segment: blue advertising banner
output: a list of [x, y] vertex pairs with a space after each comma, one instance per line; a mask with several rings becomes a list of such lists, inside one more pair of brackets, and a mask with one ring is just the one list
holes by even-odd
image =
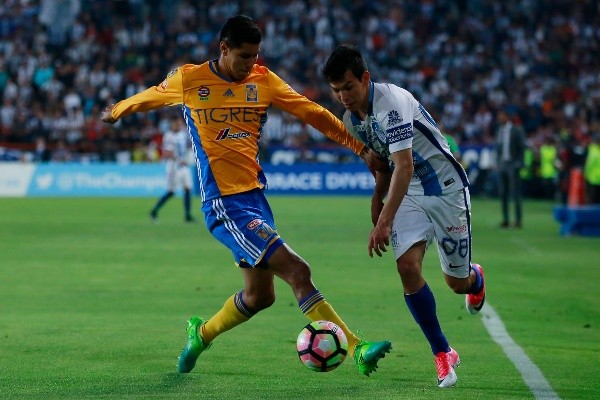
[[165, 168], [163, 164], [137, 164], [123, 165], [102, 163], [104, 164], [37, 164], [29, 185], [28, 196], [89, 196], [93, 197], [104, 196], [157, 196], [164, 192], [166, 185]]
[[267, 194], [325, 194], [346, 195], [371, 194], [375, 184], [374, 177], [363, 163], [348, 163], [340, 164], [316, 163], [314, 164], [275, 165], [266, 165], [262, 166], [268, 179]]
[[[0, 196], [21, 197], [27, 196], [44, 197], [76, 196], [85, 197], [102, 197], [117, 196], [140, 197], [158, 197], [166, 191], [166, 173], [164, 164], [122, 164], [100, 163], [96, 164], [66, 163], [55, 163], [41, 164], [10, 162], [0, 162]], [[374, 185], [374, 178], [363, 163], [312, 163], [310, 164], [278, 165], [265, 164], [263, 167], [268, 180], [267, 193], [271, 195], [283, 194], [330, 195], [371, 195]], [[199, 194], [199, 186], [195, 168], [192, 168], [195, 184], [195, 193]]]

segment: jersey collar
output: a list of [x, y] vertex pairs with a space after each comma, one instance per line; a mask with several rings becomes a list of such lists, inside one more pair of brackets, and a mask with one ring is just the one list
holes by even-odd
[[230, 83], [233, 82], [232, 80], [225, 76], [219, 73], [217, 69], [216, 64], [218, 63], [218, 59], [214, 59], [209, 61], [209, 67], [212, 72], [220, 78]]
[[[373, 109], [374, 87], [374, 82], [371, 81], [370, 84], [369, 91], [368, 104], [366, 117], [370, 117], [373, 113]], [[351, 115], [351, 119], [354, 125], [359, 125], [362, 121], [360, 117], [357, 113], [352, 112]]]
[[373, 115], [373, 109], [374, 89], [374, 82], [370, 81], [370, 85], [368, 103], [368, 107], [367, 114], [368, 116]]

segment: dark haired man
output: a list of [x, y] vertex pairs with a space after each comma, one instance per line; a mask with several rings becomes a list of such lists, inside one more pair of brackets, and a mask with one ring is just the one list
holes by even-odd
[[267, 119], [267, 108], [272, 105], [290, 113], [324, 133], [328, 137], [350, 148], [362, 157], [372, 169], [379, 168], [375, 155], [349, 135], [341, 122], [327, 110], [294, 91], [289, 85], [267, 68], [256, 64], [261, 42], [261, 31], [250, 17], [239, 15], [229, 19], [223, 27], [220, 36], [220, 57], [198, 65], [185, 65], [170, 72], [162, 83], [107, 108], [102, 116], [103, 121], [111, 123], [134, 112], [143, 112], [165, 106], [180, 105], [191, 137], [197, 160], [203, 212], [207, 226], [213, 236], [230, 249], [244, 277], [245, 288], [231, 296], [217, 313], [205, 322], [200, 317], [192, 317], [187, 325], [188, 340], [179, 358], [178, 371], [186, 374], [193, 369], [198, 357], [218, 335], [242, 323], [275, 302], [274, 276], [279, 277], [290, 285], [301, 310], [311, 321], [326, 320], [334, 322], [344, 330], [349, 340], [349, 353], [357, 363], [359, 372], [367, 376], [377, 368], [377, 363], [391, 348], [390, 341], [370, 342], [360, 340], [347, 326], [312, 283], [309, 265], [283, 241], [276, 229], [273, 215], [263, 192], [267, 181], [258, 160], [258, 143], [262, 127]]
[[471, 262], [471, 247], [470, 202], [467, 177], [464, 170], [452, 155], [447, 142], [431, 116], [412, 94], [396, 85], [372, 82], [365, 60], [356, 48], [341, 45], [331, 54], [322, 71], [335, 97], [347, 109], [342, 120], [350, 133], [380, 155], [389, 159], [391, 172], [376, 172], [376, 182], [371, 205], [371, 216], [374, 227], [370, 235], [368, 250], [371, 258], [374, 252], [380, 257], [391, 243], [395, 256], [396, 264], [403, 286], [406, 304], [429, 342], [435, 358], [439, 387], [451, 387], [458, 381], [454, 368], [460, 361], [458, 353], [450, 347], [437, 319], [435, 299], [422, 274], [422, 263], [427, 246], [435, 239], [443, 272], [448, 285], [456, 293], [466, 294], [466, 308], [472, 315], [480, 310], [485, 300], [485, 289], [482, 267]]

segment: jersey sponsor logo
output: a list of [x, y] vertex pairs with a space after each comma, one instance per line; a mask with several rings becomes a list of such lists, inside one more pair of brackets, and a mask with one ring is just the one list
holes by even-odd
[[234, 122], [253, 123], [260, 122], [261, 118], [264, 114], [264, 109], [260, 108], [255, 108], [246, 107], [242, 108], [223, 108], [201, 109], [194, 109], [193, 112], [197, 115], [196, 122], [200, 124], [208, 124], [215, 123], [219, 124], [223, 123]]
[[391, 110], [388, 114], [388, 125], [390, 126], [395, 125], [402, 122], [403, 120], [400, 115], [398, 111], [394, 110]]
[[216, 142], [217, 141], [228, 139], [240, 139], [250, 137], [250, 133], [244, 131], [235, 133], [231, 133], [231, 128], [226, 128], [220, 130], [215, 138]]
[[228, 88], [223, 94], [224, 97], [235, 97], [235, 96], [232, 90], [230, 89], [232, 88]]
[[257, 86], [258, 85], [249, 83], [245, 85], [246, 93], [246, 101], [249, 102], [258, 102], [258, 93]]
[[390, 144], [405, 140], [413, 137], [413, 132], [412, 125], [409, 123], [395, 127], [391, 128], [386, 131], [388, 139], [388, 144]]
[[198, 90], [197, 94], [198, 92], [199, 99], [203, 101], [208, 100], [208, 98], [210, 94], [210, 90], [209, 88], [205, 86], [201, 86]]

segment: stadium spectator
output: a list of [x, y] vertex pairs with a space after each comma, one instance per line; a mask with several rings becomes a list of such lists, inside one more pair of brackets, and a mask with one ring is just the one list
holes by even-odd
[[[94, 104], [102, 108], [113, 101], [112, 96], [126, 97], [153, 83], [182, 60], [200, 62], [216, 51], [214, 40], [228, 13], [241, 11], [256, 18], [265, 33], [259, 63], [266, 62], [297, 90], [338, 113], [342, 110], [331, 98], [327, 87], [315, 77], [326, 58], [326, 51], [345, 41], [358, 45], [369, 62], [375, 80], [393, 82], [410, 90], [433, 115], [440, 116], [461, 145], [485, 144], [486, 129], [491, 137], [489, 116], [507, 108], [520, 118], [528, 138], [534, 137], [541, 126], [547, 127], [561, 144], [561, 152], [575, 153], [589, 144], [591, 124], [600, 119], [600, 65], [594, 56], [600, 47], [600, 12], [595, 1], [573, 2], [562, 0], [548, 2], [524, 0], [458, 2], [450, 0], [427, 2], [415, 0], [369, 2], [279, 1], [172, 0], [167, 2], [145, 0], [43, 1], [5, 0], [0, 6], [0, 105], [9, 99], [15, 115], [24, 112], [28, 120], [37, 104], [44, 116], [62, 115], [65, 110], [64, 96], [73, 90], [81, 99], [84, 118], [91, 116]], [[83, 151], [96, 154], [95, 159], [115, 159], [105, 151], [131, 151], [127, 144], [98, 142], [81, 143], [87, 140], [85, 135], [78, 139], [72, 136], [68, 145], [76, 160]], [[36, 136], [15, 134], [6, 116], [0, 127], [0, 141], [3, 145], [34, 150]], [[147, 118], [155, 128], [169, 121], [167, 116], [157, 111], [122, 123], [132, 128]], [[51, 151], [64, 137], [46, 124], [44, 135]], [[537, 152], [542, 141], [534, 141], [532, 151]], [[178, 24], [166, 24], [167, 18], [177, 18]]]
[[[192, 317], [187, 325], [188, 339], [179, 359], [178, 372], [187, 373], [193, 369], [199, 356], [221, 334], [245, 322], [275, 302], [274, 277], [278, 277], [290, 285], [300, 309], [311, 321], [322, 320], [332, 321], [343, 329], [349, 341], [348, 353], [355, 361], [361, 374], [370, 375], [377, 367], [378, 360], [392, 347], [390, 341], [370, 342], [359, 339], [347, 326], [312, 283], [309, 266], [285, 243], [276, 230], [273, 215], [263, 192], [267, 182], [257, 157], [260, 132], [266, 116], [266, 110], [272, 105], [313, 125], [330, 138], [350, 148], [368, 162], [370, 168], [384, 168], [370, 150], [350, 136], [340, 121], [324, 108], [297, 93], [283, 80], [267, 68], [256, 64], [262, 36], [259, 28], [250, 17], [238, 15], [227, 20], [219, 36], [219, 58], [197, 65], [189, 64], [173, 69], [162, 82], [106, 108], [102, 115], [102, 121], [112, 124], [136, 112], [146, 112], [168, 106], [180, 106], [193, 143], [200, 180], [202, 207], [208, 229], [214, 237], [229, 248], [244, 277], [244, 288], [227, 299], [222, 308], [205, 322], [199, 317]], [[213, 82], [205, 87], [202, 82]]]

